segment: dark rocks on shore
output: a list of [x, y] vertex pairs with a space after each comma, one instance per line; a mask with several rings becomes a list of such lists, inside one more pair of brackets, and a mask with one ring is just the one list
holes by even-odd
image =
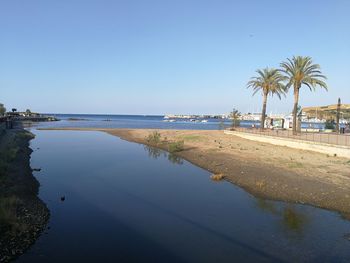
[[[45, 204], [38, 198], [39, 183], [32, 174], [32, 170], [30, 166], [30, 155], [32, 151], [29, 147], [29, 142], [34, 136], [30, 133], [20, 129], [8, 131], [5, 136], [0, 137], [1, 146], [7, 149], [18, 149], [12, 160], [6, 163], [7, 169], [1, 174], [2, 178], [0, 186], [0, 204], [3, 208], [4, 218], [0, 218], [2, 223], [0, 226], [0, 262], [8, 262], [22, 254], [36, 241], [45, 228], [49, 218], [49, 211]], [[4, 149], [0, 149], [2, 154]], [[7, 159], [2, 159], [3, 163]], [[0, 155], [0, 159], [4, 156]]]

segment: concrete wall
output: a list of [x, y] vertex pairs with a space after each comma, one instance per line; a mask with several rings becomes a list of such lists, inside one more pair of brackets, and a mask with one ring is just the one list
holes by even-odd
[[253, 134], [236, 131], [224, 131], [225, 134], [238, 136], [242, 138], [260, 142], [269, 143], [274, 145], [285, 146], [298, 149], [313, 151], [321, 153], [328, 154], [333, 156], [335, 154], [340, 157], [350, 158], [350, 148], [345, 146], [335, 146], [327, 144], [322, 143], [305, 141], [292, 139], [288, 138], [283, 138]]

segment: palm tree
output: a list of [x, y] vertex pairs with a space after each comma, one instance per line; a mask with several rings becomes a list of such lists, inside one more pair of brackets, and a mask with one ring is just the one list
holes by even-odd
[[257, 70], [258, 76], [252, 78], [247, 84], [247, 88], [251, 88], [254, 90], [253, 95], [260, 91], [262, 92], [263, 100], [262, 114], [261, 121], [261, 126], [262, 130], [265, 127], [266, 109], [268, 95], [277, 95], [281, 100], [281, 94], [285, 95], [285, 91], [286, 91], [285, 87], [282, 82], [287, 79], [281, 74], [279, 70], [266, 68], [262, 70]]
[[232, 120], [232, 127], [233, 129], [240, 125], [240, 120], [241, 114], [237, 109], [233, 108], [232, 113], [231, 111], [230, 116]]
[[286, 76], [288, 83], [285, 85], [288, 90], [292, 85], [294, 89], [294, 97], [293, 120], [293, 133], [296, 134], [297, 130], [297, 113], [299, 97], [299, 92], [302, 85], [306, 85], [311, 91], [315, 90], [316, 86], [319, 86], [327, 90], [327, 84], [322, 80], [326, 80], [326, 77], [321, 73], [319, 64], [314, 64], [311, 57], [294, 56], [293, 58], [281, 63], [282, 71]]

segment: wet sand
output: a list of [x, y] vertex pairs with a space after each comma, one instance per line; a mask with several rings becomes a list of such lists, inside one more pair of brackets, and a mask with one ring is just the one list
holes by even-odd
[[155, 130], [145, 129], [105, 129], [63, 128], [69, 130], [87, 130], [102, 131], [129, 141], [144, 144], [162, 149], [167, 150], [170, 141], [184, 140], [184, 150], [174, 154], [215, 174], [223, 174], [225, 179], [243, 188], [255, 196], [274, 200], [278, 200], [311, 205], [340, 212], [346, 218], [350, 219], [350, 160], [314, 152], [295, 149], [247, 140], [231, 135], [225, 135], [223, 131], [185, 130], [157, 130], [161, 135], [161, 143], [154, 143], [147, 141], [147, 136]]

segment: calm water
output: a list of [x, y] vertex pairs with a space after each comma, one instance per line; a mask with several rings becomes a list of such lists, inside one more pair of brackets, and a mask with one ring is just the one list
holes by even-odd
[[[60, 121], [56, 122], [38, 123], [34, 124], [35, 126], [46, 127], [71, 127], [94, 128], [141, 128], [164, 129], [188, 129], [211, 130], [216, 130], [231, 126], [232, 122], [229, 120], [224, 120], [209, 118], [206, 123], [200, 122], [191, 122], [188, 120], [182, 119], [178, 119], [174, 122], [168, 122], [164, 121], [164, 116], [127, 115], [103, 115], [81, 114], [48, 114], [48, 115], [57, 117]], [[259, 121], [240, 121], [240, 127], [252, 127], [253, 123], [257, 127], [261, 126]], [[325, 124], [306, 123], [302, 123], [302, 128], [318, 128], [323, 129]]]
[[[210, 180], [208, 172], [180, 159], [141, 145], [124, 141], [110, 135], [98, 132], [64, 131], [34, 131], [37, 136], [32, 142], [33, 153], [31, 159], [32, 167], [41, 167], [42, 171], [35, 174], [41, 184], [40, 196], [47, 204], [51, 212], [49, 227], [37, 242], [26, 254], [19, 258], [18, 262], [246, 262], [295, 262], [299, 261], [318, 262], [323, 261], [350, 262], [350, 243], [343, 236], [350, 231], [350, 222], [342, 219], [339, 214], [307, 206], [268, 201], [255, 198], [239, 188], [227, 182], [214, 183]], [[59, 200], [63, 195], [67, 198], [63, 203]]]
[[[102, 115], [80, 114], [55, 114], [57, 115], [48, 114], [48, 115], [57, 117], [61, 121], [55, 122], [39, 123], [40, 127], [77, 127], [100, 128], [144, 128], [167, 129], [194, 129], [213, 130], [222, 129], [222, 120], [212, 118], [206, 120], [209, 121], [205, 123], [199, 122], [190, 122], [189, 120], [179, 119], [174, 122], [167, 122], [164, 120], [164, 116], [155, 116], [133, 115]], [[243, 127], [251, 127], [252, 124], [258, 124], [258, 122], [249, 121], [245, 121], [241, 123]], [[231, 121], [225, 119], [223, 123], [227, 127], [231, 125]], [[77, 120], [71, 120], [72, 118]]]

